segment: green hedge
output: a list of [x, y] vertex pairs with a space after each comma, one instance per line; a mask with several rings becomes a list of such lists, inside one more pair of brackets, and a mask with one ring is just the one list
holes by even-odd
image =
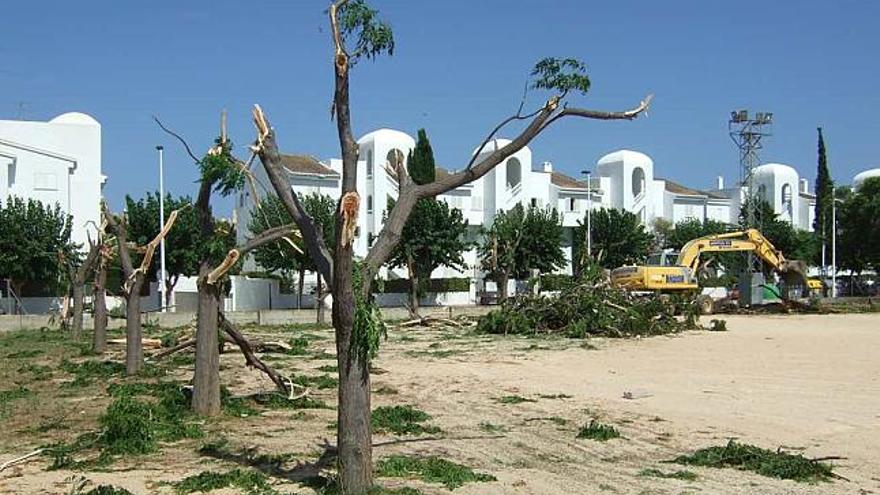
[[565, 274], [545, 274], [540, 276], [540, 287], [542, 291], [559, 291], [569, 287], [573, 284], [574, 279], [571, 275]]
[[[459, 277], [455, 278], [447, 278], [431, 279], [426, 282], [425, 287], [425, 292], [433, 293], [452, 292], [468, 292], [470, 289], [470, 278], [464, 277]], [[375, 285], [377, 293], [409, 293], [411, 285], [409, 279], [391, 279]]]

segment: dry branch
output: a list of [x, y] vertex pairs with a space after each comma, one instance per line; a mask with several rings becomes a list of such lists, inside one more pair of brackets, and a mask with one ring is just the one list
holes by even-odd
[[256, 356], [250, 343], [235, 327], [225, 316], [221, 311], [218, 316], [221, 329], [231, 337], [239, 347], [244, 355], [248, 366], [256, 368], [266, 374], [273, 382], [279, 390], [289, 397], [292, 395], [293, 383], [284, 377], [270, 366], [265, 363]]
[[18, 457], [5, 462], [0, 466], [0, 472], [14, 465], [22, 463], [43, 453], [46, 449], [41, 448], [26, 454]]

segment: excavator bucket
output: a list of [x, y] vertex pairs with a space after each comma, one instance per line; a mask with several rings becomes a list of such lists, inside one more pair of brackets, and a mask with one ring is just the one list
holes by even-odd
[[783, 299], [793, 299], [801, 297], [808, 292], [808, 286], [807, 265], [804, 261], [796, 260], [785, 260], [779, 268], [784, 286], [783, 295]]

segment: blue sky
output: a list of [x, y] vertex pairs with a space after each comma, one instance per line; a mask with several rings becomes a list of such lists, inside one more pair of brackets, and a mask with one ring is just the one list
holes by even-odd
[[[611, 2], [498, 0], [425, 2], [376, 0], [372, 3], [394, 27], [397, 48], [393, 57], [358, 64], [352, 77], [352, 110], [356, 135], [384, 126], [414, 133], [420, 126], [428, 129], [439, 165], [459, 168], [490, 127], [516, 110], [529, 71], [544, 56], [577, 57], [587, 62], [593, 84], [590, 94], [571, 103], [598, 109], [628, 109], [648, 93], [657, 95], [649, 117], [633, 122], [601, 122], [572, 119], [560, 121], [531, 144], [536, 162], [551, 160], [556, 168], [574, 176], [609, 151], [625, 147], [647, 153], [655, 160], [655, 173], [695, 187], [707, 187], [721, 174], [730, 182], [738, 177], [737, 154], [726, 132], [729, 111], [740, 107], [775, 112], [774, 136], [768, 140], [761, 159], [792, 164], [812, 182], [816, 164], [816, 125], [824, 126], [833, 178], [845, 183], [861, 169], [878, 166], [880, 71], [878, 64], [880, 1], [823, 1], [725, 2], [711, 1], [621, 1]], [[248, 109], [260, 102], [277, 129], [282, 150], [327, 158], [339, 156], [335, 125], [328, 119], [332, 92], [331, 45], [322, 0], [149, 2], [12, 0], [4, 3], [4, 28], [0, 43], [0, 118], [47, 119], [62, 112], [83, 110], [103, 124], [104, 172], [111, 177], [104, 193], [117, 209], [126, 193], [138, 196], [157, 187], [154, 145], [166, 145], [166, 184], [173, 193], [195, 195], [196, 169], [175, 143], [162, 134], [151, 120], [153, 113], [184, 135], [200, 153], [216, 135], [220, 110], [228, 109], [231, 135], [242, 155], [254, 136]], [[232, 203], [223, 200], [216, 211], [227, 215]], [[530, 102], [538, 106], [546, 95], [532, 92]]]

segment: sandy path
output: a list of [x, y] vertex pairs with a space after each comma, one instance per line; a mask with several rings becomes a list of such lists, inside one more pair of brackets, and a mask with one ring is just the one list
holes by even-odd
[[[561, 350], [513, 351], [523, 348], [523, 340], [499, 343], [489, 354], [483, 350], [426, 364], [423, 360], [394, 359], [384, 362], [394, 382], [408, 389], [420, 405], [454, 416], [466, 412], [471, 422], [494, 411], [484, 406], [488, 397], [515, 392], [525, 396], [562, 393], [574, 396], [567, 401], [545, 401], [517, 406], [533, 415], [557, 414], [569, 417], [580, 408], [596, 409], [611, 418], [626, 418], [635, 430], [652, 429], [649, 418], [663, 418], [662, 429], [676, 438], [665, 444], [687, 450], [721, 442], [730, 436], [767, 447], [783, 446], [804, 448], [807, 456], [843, 455], [849, 458], [839, 463], [838, 472], [853, 480], [853, 484], [794, 485], [790, 482], [770, 482], [767, 493], [854, 493], [856, 485], [873, 490], [880, 489], [880, 323], [880, 315], [833, 315], [829, 316], [727, 317], [729, 332], [692, 332], [680, 336], [628, 341], [604, 341], [596, 351], [573, 347]], [[564, 437], [546, 433], [530, 441], [530, 447], [551, 452], [575, 451], [558, 446]], [[546, 488], [563, 491], [576, 479], [546, 480]], [[650, 438], [655, 432], [645, 431], [634, 435], [634, 440], [657, 444]], [[635, 494], [643, 489], [640, 483], [626, 482]], [[634, 393], [635, 400], [623, 399], [624, 390]], [[580, 493], [593, 492], [580, 485]], [[734, 492], [752, 492], [728, 487]]]

